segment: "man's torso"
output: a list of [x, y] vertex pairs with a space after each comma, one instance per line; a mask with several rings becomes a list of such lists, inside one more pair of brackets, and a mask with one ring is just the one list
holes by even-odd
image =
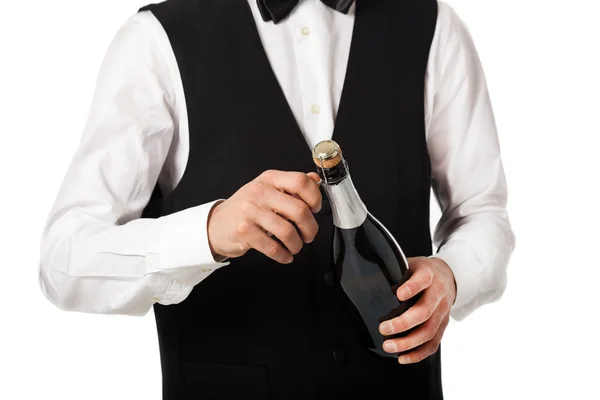
[[[321, 228], [316, 240], [305, 247], [290, 266], [279, 265], [253, 250], [210, 275], [179, 305], [155, 307], [160, 342], [165, 399], [194, 398], [338, 398], [345, 393], [386, 394], [403, 393], [406, 399], [441, 399], [440, 352], [416, 365], [399, 365], [394, 358], [381, 358], [367, 350], [359, 316], [337, 282], [331, 280], [331, 216], [326, 207], [316, 218]], [[226, 198], [266, 169], [309, 171], [313, 169], [308, 142], [287, 99], [264, 48], [251, 8], [245, 0], [211, 1], [171, 1], [150, 7], [167, 32], [177, 60], [185, 93], [189, 130], [189, 157], [183, 177], [173, 192], [163, 197], [157, 190], [144, 214], [150, 217], [165, 215], [219, 198]], [[429, 219], [430, 168], [425, 137], [423, 88], [429, 48], [435, 28], [436, 1], [398, 1], [358, 2], [343, 89], [331, 135], [342, 147], [356, 185], [370, 211], [385, 224], [409, 256], [431, 255]]]

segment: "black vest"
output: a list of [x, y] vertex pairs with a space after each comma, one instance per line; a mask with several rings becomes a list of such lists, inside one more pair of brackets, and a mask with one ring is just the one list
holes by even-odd
[[[439, 352], [417, 365], [400, 365], [395, 358], [382, 358], [366, 349], [360, 317], [331, 273], [332, 217], [326, 201], [316, 218], [321, 228], [314, 243], [305, 245], [291, 265], [281, 265], [253, 250], [210, 275], [180, 305], [155, 306], [163, 376], [163, 399], [341, 399], [351, 395], [375, 396], [385, 394], [406, 400], [442, 400]], [[184, 176], [174, 191], [165, 197], [156, 189], [143, 217], [160, 217], [220, 198], [226, 198], [267, 169], [310, 172], [315, 170], [309, 149], [269, 63], [247, 0], [171, 0], [142, 8], [151, 10], [167, 32], [181, 72], [189, 117], [190, 153]], [[432, 251], [429, 224], [430, 186], [430, 163], [426, 146], [424, 122], [424, 78], [437, 15], [436, 0], [357, 0], [356, 18], [347, 73], [333, 137], [343, 148], [355, 185], [370, 212], [386, 225], [408, 256], [429, 256]]]

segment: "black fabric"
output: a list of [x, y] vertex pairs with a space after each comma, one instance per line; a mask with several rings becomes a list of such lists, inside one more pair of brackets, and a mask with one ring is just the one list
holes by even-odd
[[[314, 243], [305, 245], [291, 265], [281, 265], [252, 250], [204, 279], [180, 305], [154, 306], [159, 338], [165, 399], [340, 399], [355, 396], [391, 395], [404, 400], [442, 400], [440, 352], [416, 365], [399, 365], [395, 359], [378, 357], [363, 346], [364, 331], [358, 314], [331, 273], [332, 217], [327, 203], [316, 217], [321, 228]], [[186, 96], [190, 135], [190, 156], [184, 176], [173, 192], [164, 197], [156, 190], [143, 217], [160, 217], [220, 198], [227, 198], [265, 170], [272, 169], [309, 172], [315, 170], [309, 149], [269, 63], [247, 0], [171, 0], [143, 8], [152, 11], [166, 30], [178, 62]], [[386, 225], [409, 256], [429, 256], [432, 251], [429, 224], [430, 184], [431, 173], [424, 128], [424, 77], [437, 14], [436, 0], [370, 0], [357, 2], [355, 24], [346, 79], [333, 137], [343, 148], [355, 184], [370, 212]]]
[[[274, 21], [272, 22], [277, 23], [286, 18], [299, 2], [299, 0], [257, 0], [257, 4], [261, 15], [264, 21]], [[320, 0], [325, 4], [333, 9], [346, 14], [349, 10], [354, 1], [355, 0]]]

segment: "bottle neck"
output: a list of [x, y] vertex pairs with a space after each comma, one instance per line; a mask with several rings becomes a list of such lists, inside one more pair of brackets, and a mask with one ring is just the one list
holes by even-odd
[[319, 168], [319, 174], [322, 180], [322, 186], [330, 202], [334, 225], [343, 229], [353, 229], [361, 226], [367, 217], [368, 212], [366, 207], [362, 201], [352, 181], [347, 164], [343, 159], [335, 168], [329, 169], [323, 169]]

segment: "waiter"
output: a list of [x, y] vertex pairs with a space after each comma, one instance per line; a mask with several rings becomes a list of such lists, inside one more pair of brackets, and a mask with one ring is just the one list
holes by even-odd
[[[164, 399], [342, 399], [348, 395], [369, 396], [388, 395], [407, 400], [442, 399], [440, 343], [450, 316], [460, 321], [483, 304], [497, 300], [505, 289], [507, 264], [515, 243], [506, 210], [507, 192], [496, 129], [484, 76], [471, 36], [451, 7], [435, 0], [301, 0], [170, 0], [142, 8], [121, 27], [109, 49], [100, 73], [94, 100], [81, 142], [47, 222], [42, 245], [40, 279], [43, 294], [60, 309], [92, 313], [144, 315], [154, 306], [160, 345]], [[310, 150], [326, 138], [339, 142], [352, 170], [353, 180], [369, 210], [388, 227], [408, 256], [414, 275], [396, 292], [400, 301], [421, 294], [417, 303], [402, 316], [382, 323], [378, 330], [386, 336], [414, 328], [407, 337], [385, 341], [385, 350], [401, 357], [381, 357], [364, 346], [360, 317], [331, 271], [331, 208], [319, 189]], [[431, 187], [444, 214], [432, 237], [438, 251], [434, 256], [428, 218]]]

